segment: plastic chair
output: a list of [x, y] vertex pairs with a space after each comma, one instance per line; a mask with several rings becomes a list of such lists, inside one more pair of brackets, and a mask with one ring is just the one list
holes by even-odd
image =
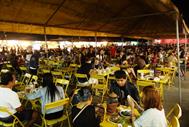
[[[88, 82], [89, 79], [88, 78], [86, 74], [75, 73], [77, 74], [75, 74], [76, 80], [77, 82], [76, 87], [83, 87], [87, 85], [89, 85]], [[83, 83], [79, 82], [79, 79], [86, 79], [87, 81]]]
[[20, 66], [19, 68], [21, 72], [21, 75], [19, 79], [22, 79], [24, 74], [27, 72], [27, 67], [23, 66]]
[[143, 88], [147, 86], [155, 86], [155, 83], [151, 81], [147, 81], [137, 80], [137, 82], [136, 82], [139, 93], [139, 94], [141, 98]]
[[105, 94], [108, 90], [108, 79], [107, 81], [108, 77], [107, 79], [105, 77], [97, 75], [96, 75], [92, 77], [98, 80], [98, 84], [92, 84], [92, 89], [95, 90], [95, 95], [98, 95], [101, 91], [102, 93], [101, 103], [102, 101], [103, 103], [103, 99]]
[[146, 64], [144, 68], [145, 69], [149, 69], [150, 65], [151, 64]]
[[6, 64], [6, 66], [9, 70], [10, 69], [14, 67], [10, 64]]
[[167, 127], [180, 127], [180, 124], [178, 118], [175, 116], [173, 116], [169, 123], [169, 126]]
[[171, 116], [175, 116], [178, 120], [182, 115], [182, 110], [179, 104], [175, 104], [177, 105], [173, 105], [175, 106], [171, 108], [171, 110], [167, 113], [166, 118], [169, 119], [170, 119]]
[[112, 67], [110, 67], [111, 72], [114, 72], [120, 70], [120, 67], [114, 66]]
[[133, 83], [132, 82], [132, 80], [128, 72], [126, 71], [128, 70], [124, 70], [126, 74], [127, 78], [128, 76], [129, 82]]
[[137, 70], [137, 79], [141, 80], [140, 79], [140, 76], [143, 74], [144, 75], [152, 73], [151, 72], [151, 70]]
[[6, 127], [10, 127], [10, 126], [14, 127], [14, 126], [19, 124], [21, 127], [24, 127], [23, 123], [13, 114], [9, 112], [7, 108], [5, 107], [0, 106], [0, 112], [8, 113], [9, 114], [14, 118], [13, 122], [9, 123], [6, 123], [2, 121], [0, 121], [0, 126]]
[[56, 79], [55, 81], [55, 85], [60, 85], [58, 84], [62, 85], [63, 89], [64, 87], [64, 92], [66, 96], [68, 96], [67, 93], [68, 88], [69, 84], [69, 80], [63, 79]]
[[53, 125], [57, 123], [62, 122], [67, 119], [68, 121], [68, 123], [69, 127], [71, 127], [69, 118], [69, 114], [67, 110], [67, 108], [69, 104], [69, 98], [64, 98], [66, 99], [59, 100], [55, 102], [50, 103], [45, 105], [44, 110], [46, 112], [48, 110], [56, 108], [62, 106], [64, 106], [65, 114], [63, 112], [63, 114], [60, 118], [49, 120], [45, 119], [45, 114], [42, 115], [42, 127], [44, 126], [47, 127], [49, 125]]
[[31, 78], [31, 74], [27, 73], [25, 73], [21, 81], [20, 82], [16, 82], [16, 84], [15, 88], [18, 90], [24, 90], [26, 84], [27, 86], [29, 83]]
[[52, 76], [53, 74], [53, 79], [55, 83], [56, 79], [64, 78], [63, 77], [63, 76], [62, 72], [56, 71], [51, 71]]

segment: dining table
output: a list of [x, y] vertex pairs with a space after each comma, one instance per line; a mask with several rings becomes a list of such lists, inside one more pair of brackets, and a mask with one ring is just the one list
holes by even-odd
[[[122, 122], [114, 122], [110, 119], [115, 116], [114, 115], [106, 114], [104, 120], [100, 123], [100, 127], [132, 127], [131, 116], [125, 116], [120, 113], [125, 111], [130, 112], [131, 112], [131, 108], [129, 106], [121, 105], [117, 107], [117, 114], [119, 118], [120, 118]], [[134, 109], [134, 113], [137, 118], [138, 116], [139, 118], [140, 114], [137, 109]]]

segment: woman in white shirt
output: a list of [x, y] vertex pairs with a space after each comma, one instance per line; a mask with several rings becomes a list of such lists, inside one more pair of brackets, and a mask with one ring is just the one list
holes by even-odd
[[44, 113], [44, 108], [45, 104], [46, 104], [57, 101], [61, 99], [65, 98], [64, 92], [62, 87], [60, 86], [55, 86], [55, 84], [53, 82], [53, 77], [51, 73], [45, 73], [43, 77], [43, 88], [40, 88], [35, 92], [28, 94], [27, 97], [29, 99], [33, 99], [40, 98], [41, 100], [42, 105], [41, 108], [42, 113], [45, 114], [45, 118], [51, 120], [49, 119], [53, 119], [61, 117], [63, 113], [63, 107], [61, 107], [53, 109], [48, 110], [45, 112]]
[[[162, 103], [161, 104], [161, 99], [159, 91], [154, 87], [152, 86], [146, 86], [148, 87], [144, 87], [143, 90], [142, 101], [144, 110], [141, 114], [141, 116], [134, 121], [133, 122], [134, 126], [137, 127], [167, 127], [167, 124], [165, 115]], [[133, 107], [134, 107], [134, 103], [133, 102], [132, 107]], [[134, 116], [133, 114], [132, 116]], [[133, 118], [132, 120], [134, 120]]]

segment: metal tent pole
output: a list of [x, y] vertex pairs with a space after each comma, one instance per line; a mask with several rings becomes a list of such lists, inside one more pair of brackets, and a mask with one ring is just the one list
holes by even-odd
[[48, 59], [48, 49], [47, 38], [46, 31], [46, 27], [44, 27], [44, 33], [45, 43], [46, 47], [45, 48], [46, 56]]
[[180, 58], [179, 53], [180, 55], [180, 51], [179, 42], [180, 44], [179, 39], [179, 20], [177, 16], [176, 19], [176, 31], [177, 45], [177, 49], [178, 63], [178, 79], [179, 93], [178, 91], [179, 95], [179, 104], [181, 105], [182, 104], [182, 100], [181, 87], [181, 81], [180, 68]]
[[95, 57], [97, 54], [97, 33], [95, 31], [95, 41], [96, 45], [95, 50]]
[[[185, 48], [184, 51], [185, 51], [185, 71], [184, 71], [186, 73], [186, 69], [188, 68], [186, 67], [187, 66], [187, 59], [186, 59], [186, 54], [187, 54], [187, 33], [185, 29]], [[185, 76], [185, 75], [184, 75]], [[186, 77], [185, 77], [186, 78]]]

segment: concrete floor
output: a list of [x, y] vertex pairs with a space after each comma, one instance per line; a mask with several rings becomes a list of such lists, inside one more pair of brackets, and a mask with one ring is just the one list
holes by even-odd
[[[185, 80], [181, 80], [181, 85], [182, 99], [181, 104], [182, 112], [182, 116], [179, 121], [180, 121], [180, 123], [181, 127], [188, 127], [189, 125], [189, 97], [188, 99], [189, 95], [189, 72], [187, 72], [185, 78]], [[164, 106], [166, 114], [169, 110], [170, 110], [173, 105], [174, 107], [174, 104], [179, 103], [179, 99], [178, 78], [177, 79], [176, 77], [174, 86], [168, 87], [170, 86], [165, 86], [164, 89]]]

